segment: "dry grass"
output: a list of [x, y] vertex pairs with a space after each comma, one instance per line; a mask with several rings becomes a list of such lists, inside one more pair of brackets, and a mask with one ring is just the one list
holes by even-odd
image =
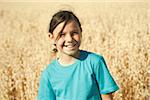
[[0, 76], [0, 91], [0, 100], [35, 100], [37, 95], [39, 81], [39, 77], [42, 71], [51, 60], [50, 51], [50, 45], [47, 34], [48, 26], [51, 15], [60, 9], [64, 8], [73, 10], [76, 14], [81, 19], [83, 30], [83, 38], [81, 48], [102, 54], [105, 58], [109, 67], [111, 73], [121, 89], [114, 95], [115, 100], [147, 100], [150, 96], [149, 78], [150, 70], [150, 30], [148, 27], [148, 22], [150, 19], [148, 19], [148, 5], [145, 3], [92, 3], [78, 3], [70, 3], [66, 4], [54, 3], [1, 3], [0, 6]]

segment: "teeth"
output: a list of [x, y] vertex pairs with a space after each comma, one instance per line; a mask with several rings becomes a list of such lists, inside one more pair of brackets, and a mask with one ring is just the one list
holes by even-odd
[[72, 45], [65, 45], [65, 47], [74, 47], [76, 44]]
[[74, 47], [72, 46], [66, 46], [69, 47]]

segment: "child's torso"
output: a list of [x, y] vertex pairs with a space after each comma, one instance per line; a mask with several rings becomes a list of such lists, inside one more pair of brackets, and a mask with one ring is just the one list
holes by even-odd
[[50, 76], [49, 81], [50, 79], [51, 85], [52, 87], [56, 96], [56, 100], [100, 100], [100, 94], [99, 90], [95, 77], [92, 67], [91, 67], [92, 65], [90, 61], [87, 60], [90, 60], [85, 58], [84, 60], [76, 61], [76, 63], [72, 65], [67, 67], [68, 68], [62, 68], [60, 64], [59, 64], [57, 60], [54, 60], [52, 64], [48, 67], [48, 72]]

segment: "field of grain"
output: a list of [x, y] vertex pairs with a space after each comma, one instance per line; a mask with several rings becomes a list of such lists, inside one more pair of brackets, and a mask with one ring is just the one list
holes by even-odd
[[62, 2], [55, 2], [21, 3], [14, 2], [12, 3], [0, 3], [0, 100], [36, 100], [39, 82], [39, 78], [42, 71], [51, 60], [52, 59], [50, 50], [51, 47], [47, 33], [48, 31], [48, 26], [52, 15], [57, 11], [61, 9], [68, 9], [73, 11], [79, 18], [82, 24], [83, 30], [83, 36], [82, 40], [81, 49], [83, 49], [98, 53], [103, 55], [106, 60], [108, 67], [110, 71], [120, 88], [121, 89], [114, 94], [114, 100], [148, 100], [150, 97], [150, 55], [150, 15], [150, 7], [147, 3], [141, 2], [72, 2], [68, 3]]

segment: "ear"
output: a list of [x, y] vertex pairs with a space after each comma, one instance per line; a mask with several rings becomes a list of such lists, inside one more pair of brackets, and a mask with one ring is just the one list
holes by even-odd
[[53, 34], [52, 33], [48, 33], [48, 37], [51, 39], [53, 39]]
[[52, 45], [55, 44], [55, 40], [53, 34], [52, 33], [48, 33], [48, 36], [50, 41]]

